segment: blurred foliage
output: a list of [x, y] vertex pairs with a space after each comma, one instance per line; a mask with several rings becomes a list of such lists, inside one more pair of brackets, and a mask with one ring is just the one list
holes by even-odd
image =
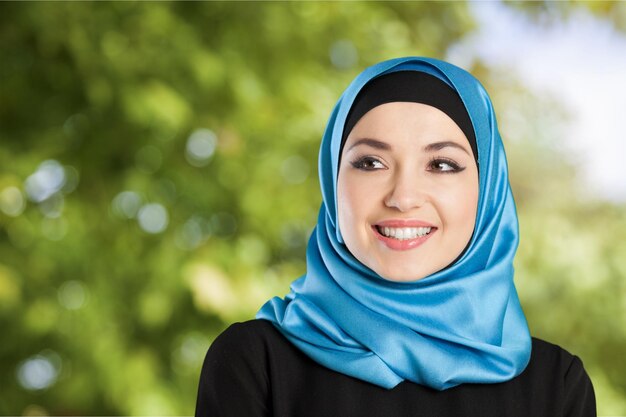
[[[305, 271], [305, 247], [321, 201], [316, 171], [319, 140], [332, 106], [349, 81], [366, 66], [391, 57], [410, 55], [444, 57], [447, 47], [475, 28], [465, 3], [350, 2], [346, 3], [136, 3], [0, 3], [0, 261], [0, 414], [21, 415], [192, 415], [201, 363], [211, 340], [232, 321], [250, 319], [266, 298], [288, 292], [288, 283]], [[516, 280], [533, 333], [580, 354], [596, 385], [600, 414], [626, 414], [625, 322], [626, 312], [626, 214], [623, 206], [581, 200], [576, 192], [575, 169], [555, 140], [567, 118], [554, 103], [529, 93], [513, 79], [476, 61], [473, 71], [493, 94], [507, 148], [522, 230]], [[593, 11], [610, 16], [621, 5]]]

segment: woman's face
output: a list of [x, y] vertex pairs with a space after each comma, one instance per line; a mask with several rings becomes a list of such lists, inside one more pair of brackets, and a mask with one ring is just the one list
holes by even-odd
[[384, 278], [393, 281], [411, 281], [423, 278], [444, 268], [454, 261], [464, 249], [472, 236], [476, 216], [478, 196], [478, 172], [469, 142], [460, 128], [445, 113], [431, 106], [412, 102], [392, 102], [375, 107], [361, 118], [347, 137], [342, 154], [337, 187], [339, 227], [347, 248], [361, 262]]

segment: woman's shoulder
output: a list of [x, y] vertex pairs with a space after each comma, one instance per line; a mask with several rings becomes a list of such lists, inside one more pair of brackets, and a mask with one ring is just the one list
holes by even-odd
[[216, 339], [216, 341], [220, 339], [234, 339], [236, 340], [255, 339], [259, 337], [271, 337], [276, 335], [277, 331], [273, 324], [267, 320], [254, 319], [246, 321], [231, 323]]
[[572, 360], [575, 356], [568, 351], [562, 347], [556, 344], [536, 337], [532, 337], [532, 352], [533, 358], [556, 360], [560, 361], [561, 360], [567, 361]]
[[518, 377], [522, 381], [533, 382], [527, 386], [532, 387], [533, 397], [537, 397], [541, 395], [549, 395], [549, 400], [555, 404], [561, 404], [562, 410], [570, 410], [571, 414], [565, 415], [582, 416], [596, 416], [596, 410], [595, 397], [592, 382], [584, 368], [583, 363], [580, 358], [558, 345], [533, 337], [531, 359], [525, 371]]
[[[253, 320], [245, 322], [232, 324], [215, 339], [207, 351], [201, 371], [196, 412], [196, 416], [213, 415], [230, 415], [263, 416], [268, 415], [267, 407], [270, 389], [267, 359], [277, 338], [276, 331], [271, 323], [258, 320]], [[240, 401], [243, 397], [247, 401]]]
[[241, 357], [260, 363], [266, 359], [268, 355], [272, 355], [291, 348], [288, 341], [284, 337], [271, 322], [264, 320], [254, 319], [247, 321], [234, 323], [230, 325], [221, 333], [217, 336], [209, 348], [207, 356], [212, 357], [230, 358]]
[[580, 358], [558, 345], [538, 338], [532, 337], [532, 350], [530, 362], [528, 367], [536, 368], [545, 372], [549, 371], [558, 375], [564, 375], [573, 369], [583, 368], [582, 362]]
[[232, 348], [234, 346], [239, 346], [248, 347], [253, 346], [260, 347], [269, 343], [275, 343], [283, 338], [280, 333], [271, 322], [264, 320], [255, 319], [247, 321], [232, 323], [221, 333], [215, 339], [211, 346], [224, 347]]

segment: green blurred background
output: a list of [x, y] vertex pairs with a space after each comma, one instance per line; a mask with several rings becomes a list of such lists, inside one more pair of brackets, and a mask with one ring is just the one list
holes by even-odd
[[[251, 318], [267, 298], [288, 292], [288, 283], [305, 271], [305, 248], [321, 201], [317, 178], [317, 147], [333, 104], [351, 79], [369, 64], [397, 56], [418, 55], [446, 58], [481, 27], [471, 4], [458, 2], [156, 3], [0, 3], [0, 415], [192, 415], [200, 367], [211, 340], [230, 323]], [[595, 384], [600, 415], [626, 415], [626, 203], [583, 193], [577, 159], [564, 150], [564, 130], [572, 119], [558, 98], [528, 89], [514, 71], [475, 56], [462, 63], [485, 83], [492, 96], [507, 149], [521, 225], [521, 244], [516, 261], [516, 283], [533, 333], [580, 355]], [[534, 26], [559, 26], [577, 12], [589, 15], [623, 36], [626, 29], [626, 2], [544, 3], [500, 4]]]

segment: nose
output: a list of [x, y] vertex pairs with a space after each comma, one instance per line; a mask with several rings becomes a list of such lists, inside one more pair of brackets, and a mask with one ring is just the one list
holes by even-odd
[[396, 175], [392, 177], [390, 190], [384, 200], [385, 205], [390, 208], [394, 208], [402, 212], [406, 212], [412, 209], [422, 207], [427, 201], [428, 195], [426, 189], [425, 179], [418, 173], [412, 170], [406, 170], [402, 172], [398, 171]]

